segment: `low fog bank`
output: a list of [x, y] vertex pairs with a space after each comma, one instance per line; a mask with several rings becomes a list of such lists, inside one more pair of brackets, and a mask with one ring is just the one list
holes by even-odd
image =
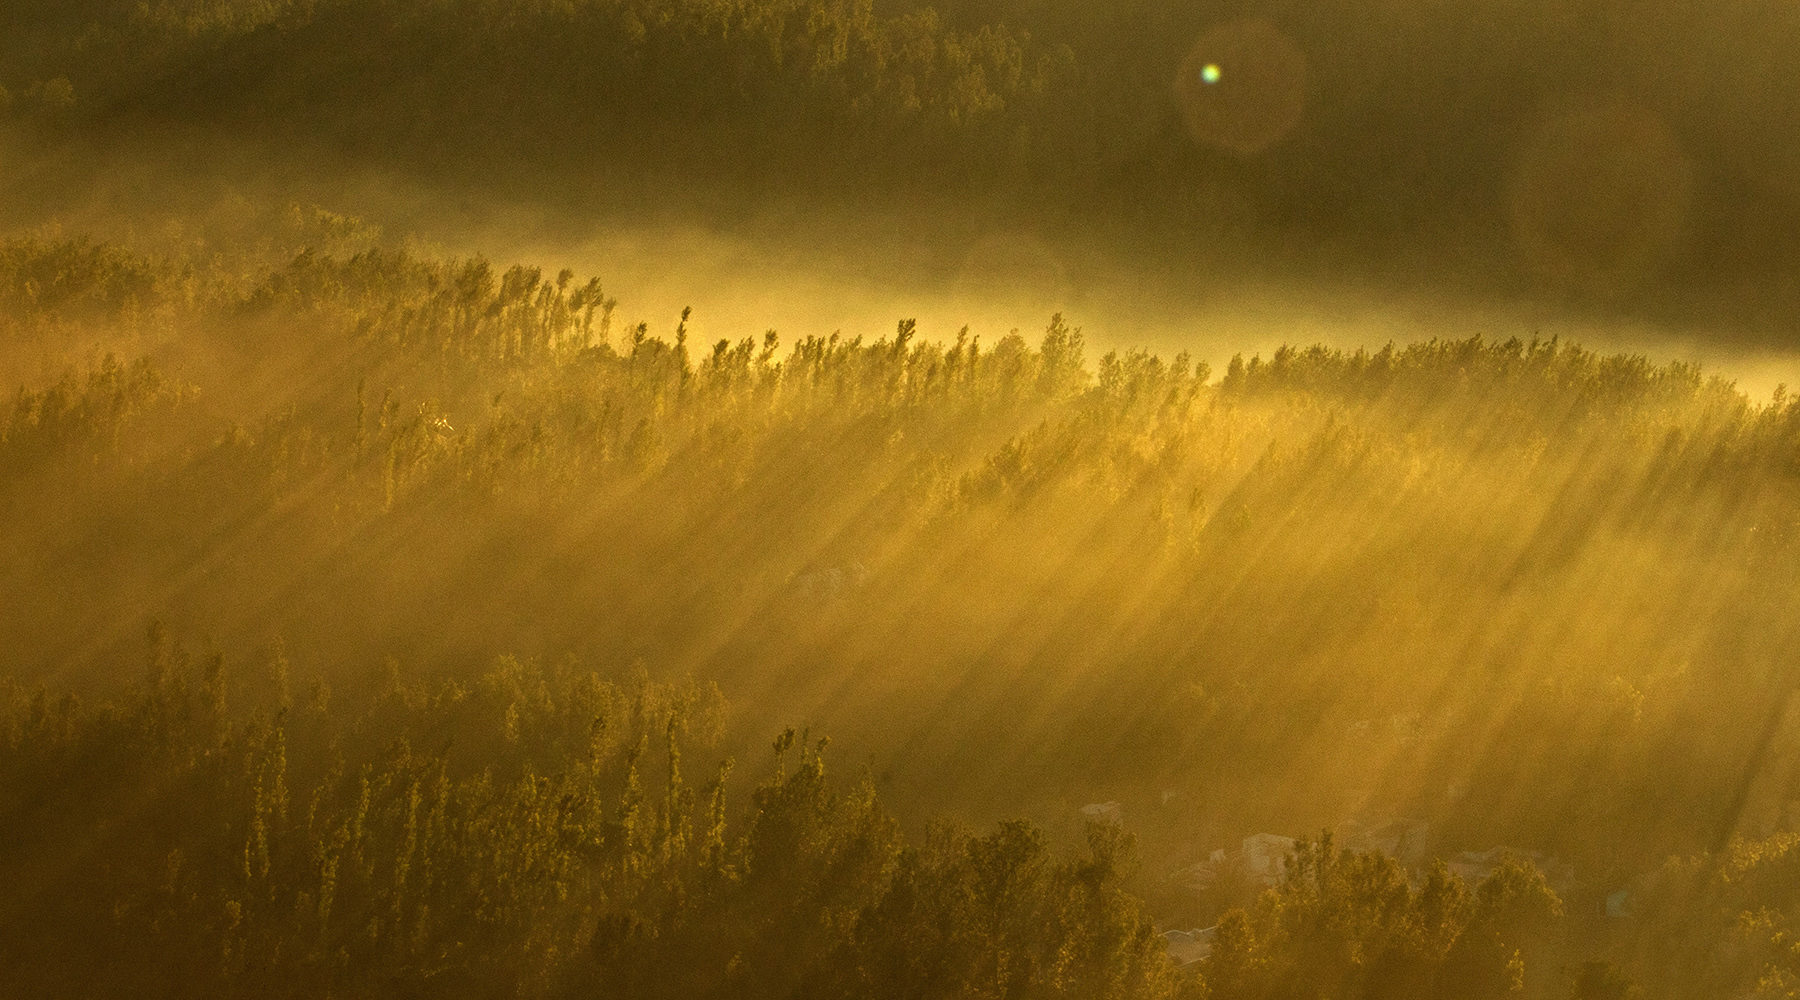
[[832, 334], [878, 338], [902, 319], [916, 319], [925, 338], [953, 339], [961, 327], [992, 342], [1012, 330], [1033, 334], [1060, 312], [1102, 350], [1141, 348], [1171, 356], [1184, 350], [1219, 369], [1235, 354], [1267, 354], [1284, 344], [1370, 348], [1445, 337], [1562, 338], [1599, 350], [1702, 363], [1760, 400], [1794, 377], [1800, 283], [1787, 276], [1705, 266], [1706, 248], [1691, 231], [1678, 246], [1660, 248], [1661, 263], [1621, 278], [1547, 273], [1528, 244], [1505, 226], [1392, 232], [1271, 230], [1222, 206], [1209, 218], [1159, 218], [1152, 210], [1079, 212], [1019, 194], [975, 197], [917, 191], [854, 195], [698, 184], [612, 166], [582, 174], [510, 163], [483, 181], [430, 179], [311, 148], [278, 152], [259, 144], [177, 136], [133, 150], [0, 148], [0, 231], [8, 235], [83, 235], [153, 254], [233, 255], [273, 269], [315, 235], [270, 239], [269, 220], [286, 206], [341, 215], [354, 229], [311, 249], [344, 254], [374, 245], [599, 275], [627, 321], [667, 334], [691, 306], [690, 331], [702, 343], [779, 331], [785, 338]]
[[827, 205], [768, 208], [754, 217], [722, 221], [672, 213], [650, 218], [617, 216], [574, 223], [547, 206], [475, 206], [452, 212], [409, 211], [399, 214], [425, 244], [455, 255], [570, 266], [603, 276], [626, 318], [666, 332], [691, 307], [690, 331], [701, 344], [777, 331], [784, 336], [883, 336], [901, 319], [916, 319], [921, 337], [953, 341], [962, 328], [990, 343], [1015, 330], [1034, 337], [1056, 313], [1082, 329], [1097, 351], [1143, 349], [1169, 358], [1184, 351], [1222, 371], [1232, 355], [1269, 355], [1284, 345], [1323, 345], [1351, 350], [1478, 335], [1494, 341], [1560, 338], [1600, 351], [1698, 363], [1762, 401], [1779, 385], [1800, 383], [1795, 326], [1800, 300], [1789, 286], [1769, 284], [1701, 289], [1644, 288], [1629, 297], [1587, 297], [1543, 284], [1524, 272], [1509, 246], [1449, 240], [1354, 248], [1300, 237], [1284, 240], [1225, 233], [1177, 237], [1115, 227], [1020, 223], [1018, 216], [933, 205], [909, 210]]

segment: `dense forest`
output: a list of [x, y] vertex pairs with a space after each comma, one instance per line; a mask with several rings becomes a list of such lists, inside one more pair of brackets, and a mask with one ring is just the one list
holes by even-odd
[[[709, 344], [634, 321], [597, 279], [386, 247], [355, 220], [295, 207], [271, 216], [261, 243], [184, 254], [40, 237], [0, 245], [0, 314], [13, 371], [31, 371], [0, 423], [0, 624], [8, 649], [0, 792], [8, 896], [0, 927], [9, 990], [74, 992], [553, 994], [602, 988], [634, 995], [1167, 996], [1784, 995], [1791, 986], [1800, 759], [1790, 663], [1800, 404], [1784, 393], [1762, 405], [1698, 369], [1547, 341], [1445, 340], [1361, 351], [1296, 347], [1223, 365], [1088, 348], [1061, 316], [1034, 338], [927, 340], [910, 321], [881, 336], [751, 336]], [[1208, 958], [1177, 968], [1157, 931], [1213, 925]], [[1238, 841], [1260, 833], [1309, 834], [1259, 874]]]
[[1172, 246], [1206, 233], [1282, 246], [1327, 235], [1376, 259], [1407, 243], [1476, 242], [1549, 284], [1604, 298], [1668, 273], [1695, 287], [1793, 274], [1800, 150], [1791, 139], [1800, 92], [1784, 67], [1800, 26], [1781, 0], [1718, 5], [1697, 0], [1484, 0], [1472, 4], [1143, 0], [1097, 4], [1024, 0], [368, 0], [12, 0], [0, 6], [0, 98], [4, 160], [34, 201], [105, 188], [155, 162], [140, 198], [176, 198], [198, 171], [244, 180], [291, 163], [298, 172], [374, 163], [484, 191], [542, 194], [615, 208], [678, 191], [715, 190], [730, 205], [749, 193], [994, 202], [1037, 216], [1123, 219]]
[[890, 998], [894, 1000], [1795, 1000], [1800, 969], [1800, 397], [1783, 386], [1800, 299], [1800, 15], [1784, 0], [341, 0], [0, 0], [0, 996]]

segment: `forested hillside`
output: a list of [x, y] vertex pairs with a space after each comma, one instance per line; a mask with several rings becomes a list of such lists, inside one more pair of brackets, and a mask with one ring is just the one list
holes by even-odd
[[[1735, 4], [1727, 14], [1700, 0], [1365, 4], [1359, 0], [1082, 3], [1020, 0], [206, 0], [10, 2], [0, 8], [0, 138], [13, 181], [37, 198], [67, 197], [70, 184], [101, 191], [145, 162], [162, 166], [136, 198], [176, 197], [197, 171], [246, 185], [272, 169], [316, 174], [379, 165], [467, 189], [618, 208], [649, 196], [677, 201], [709, 190], [729, 205], [744, 191], [901, 202], [915, 195], [1005, 205], [1034, 217], [1127, 220], [1168, 240], [1253, 236], [1273, 244], [1327, 237], [1376, 260], [1410, 241], [1471, 242], [1557, 286], [1610, 296], [1664, 273], [1690, 284], [1734, 284], [1793, 272], [1796, 83], [1782, 69], [1800, 34], [1787, 4], [1773, 0]], [[1214, 87], [1195, 82], [1201, 66], [1224, 67]], [[1287, 124], [1257, 124], [1291, 102]]]
[[1800, 296], [1800, 16], [1788, 0], [0, 0], [0, 997], [884, 998], [897, 1000], [1796, 1000], [1800, 991], [1800, 397], [1788, 390]]
[[[1667, 996], [1785, 990], [1797, 740], [1790, 700], [1800, 405], [1784, 394], [1764, 406], [1695, 368], [1542, 341], [1454, 339], [1353, 351], [1295, 347], [1223, 366], [1126, 351], [1096, 357], [1061, 317], [1029, 340], [871, 331], [694, 342], [686, 324], [651, 329], [587, 275], [417, 255], [372, 243], [354, 221], [298, 209], [260, 246], [183, 255], [49, 238], [0, 246], [0, 329], [21, 382], [0, 425], [0, 618], [9, 676], [0, 786], [9, 896], [0, 929], [12, 988], [210, 992], [555, 994], [599, 987], [655, 995], [1455, 996], [1641, 987]], [[1248, 834], [1370, 826], [1397, 816], [1431, 830], [1428, 843], [1386, 853], [1301, 843], [1280, 886], [1192, 889], [1181, 872]], [[1217, 921], [1211, 958], [1177, 972], [1153, 930]], [[1124, 824], [1083, 827], [1077, 806], [1110, 800]], [[1432, 862], [1487, 858], [1466, 876]]]

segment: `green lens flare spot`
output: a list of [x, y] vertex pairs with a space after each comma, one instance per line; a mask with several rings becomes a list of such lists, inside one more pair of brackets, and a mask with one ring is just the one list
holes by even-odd
[[1201, 78], [1204, 83], [1209, 84], [1217, 84], [1221, 78], [1221, 68], [1216, 64], [1206, 64], [1201, 71]]

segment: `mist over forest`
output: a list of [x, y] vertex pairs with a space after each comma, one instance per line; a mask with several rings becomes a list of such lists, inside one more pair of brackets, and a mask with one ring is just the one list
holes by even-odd
[[632, 997], [1157, 1000], [1800, 997], [1800, 415], [1793, 322], [1800, 313], [1800, 13], [1775, 0], [1339, 0], [1175, 3], [1170, 0], [0, 0], [0, 887], [0, 995], [60, 997]]

